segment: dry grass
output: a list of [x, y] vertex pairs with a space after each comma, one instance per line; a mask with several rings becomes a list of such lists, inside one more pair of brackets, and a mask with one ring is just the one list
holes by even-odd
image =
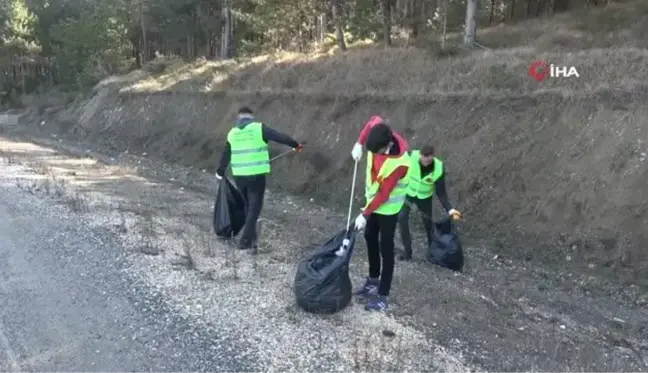
[[7, 163], [7, 164], [12, 165], [16, 163], [16, 159], [15, 155], [11, 152], [3, 151], [5, 150], [0, 150], [0, 158], [4, 159]]
[[31, 163], [30, 167], [32, 170], [38, 174], [43, 175], [50, 175], [52, 171], [50, 167], [46, 164], [42, 162], [36, 162], [32, 164]]
[[[225, 91], [229, 94], [304, 95], [355, 97], [364, 96], [394, 98], [440, 95], [476, 95], [483, 96], [524, 94], [550, 91], [561, 92], [566, 95], [585, 94], [604, 89], [633, 91], [643, 89], [648, 71], [648, 45], [642, 35], [648, 26], [648, 3], [638, 1], [625, 4], [617, 4], [601, 10], [590, 10], [512, 25], [498, 26], [480, 31], [479, 40], [486, 48], [468, 53], [459, 51], [447, 57], [439, 57], [437, 39], [431, 40], [429, 49], [407, 48], [359, 48], [342, 55], [331, 55], [330, 51], [308, 55], [292, 53], [258, 57], [237, 63], [233, 61], [224, 62], [200, 61], [184, 65], [174, 62], [161, 74], [149, 76], [124, 87], [123, 92], [151, 92], [160, 91], [183, 92], [208, 92]], [[541, 59], [563, 66], [575, 66], [582, 76], [578, 79], [551, 79], [540, 84], [529, 78], [527, 70], [532, 61]], [[450, 35], [450, 44], [459, 37]]]
[[72, 212], [79, 213], [85, 213], [91, 211], [86, 195], [80, 189], [70, 187], [65, 181], [50, 175], [43, 179], [27, 180], [17, 180], [16, 186], [28, 193], [51, 199], [55, 202], [60, 203], [68, 207]]
[[141, 219], [139, 220], [136, 228], [138, 228], [140, 241], [139, 246], [141, 252], [148, 255], [160, 255], [160, 249], [158, 241], [158, 234], [157, 230], [159, 225], [156, 222], [151, 211], [146, 210], [141, 213]]

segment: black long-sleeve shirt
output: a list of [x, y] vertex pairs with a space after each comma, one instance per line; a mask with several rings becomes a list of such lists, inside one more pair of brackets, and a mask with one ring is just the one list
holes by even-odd
[[[273, 129], [262, 123], [262, 131], [263, 141], [267, 143], [272, 141], [294, 148], [298, 147], [299, 143], [289, 136]], [[222, 152], [217, 172], [220, 176], [224, 175], [226, 170], [229, 165], [231, 158], [231, 146], [229, 142], [227, 142], [225, 147]], [[241, 120], [240, 119], [238, 126], [243, 127], [255, 121], [252, 119], [246, 118]]]
[[[450, 204], [446, 188], [445, 177], [445, 169], [444, 172], [440, 178], [435, 182], [435, 193], [443, 207], [447, 211], [452, 210], [452, 205]], [[435, 162], [432, 162], [430, 165], [426, 166], [420, 163], [421, 171], [421, 178], [425, 177], [433, 172], [435, 168]]]

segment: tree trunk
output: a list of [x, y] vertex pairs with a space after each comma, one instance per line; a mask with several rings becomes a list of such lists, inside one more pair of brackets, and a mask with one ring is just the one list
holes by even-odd
[[222, 10], [222, 29], [221, 38], [221, 58], [226, 59], [233, 58], [233, 48], [232, 44], [233, 30], [233, 26], [231, 18], [231, 12], [226, 3]]
[[544, 0], [538, 0], [536, 10], [536, 17], [540, 17], [545, 9], [546, 5], [546, 1]]
[[553, 12], [555, 13], [564, 12], [568, 10], [569, 10], [570, 5], [570, 1], [568, 0], [554, 0], [553, 7]]
[[525, 19], [530, 19], [533, 13], [533, 9], [532, 6], [533, 0], [527, 0], [527, 5]]
[[448, 1], [450, 0], [441, 0], [442, 14], [443, 19], [442, 22], [442, 28], [441, 49], [445, 51], [446, 45], [447, 17]]
[[[150, 35], [151, 37], [150, 32], [147, 37], [148, 41], [148, 52], [146, 52], [148, 56], [148, 61], [153, 60], [156, 56], [156, 50], [155, 48], [157, 44], [151, 40]], [[159, 35], [157, 38], [159, 39]]]
[[417, 21], [419, 20], [413, 20], [411, 26], [410, 31], [408, 37], [410, 44], [415, 44], [415, 43], [419, 36], [420, 22]]
[[149, 51], [148, 40], [147, 35], [146, 24], [143, 13], [140, 17], [140, 25], [142, 36], [142, 61], [139, 63], [146, 63], [148, 59], [147, 58]]
[[320, 48], [324, 46], [326, 37], [328, 21], [326, 12], [323, 12], [319, 17], [318, 39], [320, 44]]
[[424, 9], [422, 0], [412, 0], [411, 4], [412, 18], [412, 22], [409, 37], [411, 43], [415, 43], [419, 37], [421, 33], [425, 23]]
[[130, 40], [133, 48], [133, 55], [135, 59], [135, 67], [139, 69], [142, 67], [142, 62], [139, 38], [134, 38]]
[[298, 51], [299, 53], [303, 53], [304, 49], [304, 44], [303, 46], [304, 40], [304, 35], [303, 24], [304, 19], [302, 18], [298, 24], [297, 26], [298, 30], [297, 35], [297, 41]]
[[192, 36], [192, 53], [193, 51], [192, 57], [196, 59], [199, 55], [199, 48], [200, 44], [199, 35], [200, 35], [198, 30], [195, 30]]
[[466, 14], [464, 36], [464, 45], [473, 46], [476, 41], [476, 32], [477, 26], [476, 22], [477, 10], [477, 0], [467, 0]]
[[515, 9], [516, 1], [514, 0], [512, 0], [510, 10], [509, 16], [509, 20], [514, 20], [515, 16]]
[[218, 44], [218, 37], [214, 32], [210, 37], [208, 45], [209, 51], [208, 50], [208, 55], [210, 59], [215, 59], [218, 55], [218, 48], [217, 50]]
[[313, 15], [310, 22], [309, 35], [309, 41], [310, 43], [314, 43], [316, 41], [318, 33], [318, 28], [319, 18], [317, 15]]
[[347, 47], [344, 38], [343, 28], [343, 24], [341, 4], [341, 0], [331, 0], [333, 1], [332, 5], [332, 9], [333, 17], [335, 25], [336, 37], [338, 46], [341, 52], [347, 51]]
[[381, 0], [380, 2], [381, 12], [383, 16], [383, 39], [385, 46], [391, 46], [391, 5], [389, 0]]
[[496, 0], [491, 0], [490, 12], [489, 19], [489, 24], [492, 24], [494, 21], [494, 13], [496, 4]]
[[201, 3], [197, 3], [193, 11], [193, 40], [194, 44], [193, 46], [194, 54], [194, 58], [198, 57], [201, 53], [200, 52], [201, 46], [205, 45], [202, 43], [204, 36], [204, 32], [203, 34], [201, 26], [202, 10]]

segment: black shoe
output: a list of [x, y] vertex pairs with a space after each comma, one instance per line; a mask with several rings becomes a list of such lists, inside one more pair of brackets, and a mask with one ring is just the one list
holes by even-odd
[[261, 234], [262, 225], [261, 221], [257, 221], [256, 228], [256, 239], [253, 240], [251, 244], [251, 249], [250, 254], [255, 255], [259, 254], [258, 253], [258, 241]]
[[252, 248], [253, 246], [250, 240], [241, 240], [239, 242], [237, 248], [241, 250], [247, 250]]
[[403, 251], [398, 255], [398, 259], [402, 261], [408, 261], [412, 260], [412, 254], [411, 252]]

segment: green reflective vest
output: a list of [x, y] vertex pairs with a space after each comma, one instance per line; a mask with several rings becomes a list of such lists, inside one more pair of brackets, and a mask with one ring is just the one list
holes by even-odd
[[420, 199], [424, 199], [432, 197], [435, 192], [435, 182], [443, 175], [444, 171], [443, 162], [435, 157], [434, 160], [434, 169], [431, 173], [422, 178], [421, 177], [420, 152], [419, 150], [413, 150], [410, 157], [411, 163], [407, 177], [409, 183], [407, 191], [408, 196]]
[[227, 138], [231, 148], [231, 162], [232, 172], [234, 176], [249, 176], [270, 173], [270, 160], [267, 143], [263, 141], [262, 124], [259, 122], [252, 122], [242, 128], [238, 127], [232, 128], [229, 132]]
[[[406, 152], [398, 158], [387, 158], [379, 170], [377, 180], [372, 182], [371, 178], [371, 174], [373, 162], [373, 153], [369, 152], [367, 154], [366, 182], [365, 191], [366, 203], [365, 208], [369, 205], [378, 192], [380, 186], [380, 182], [394, 172], [398, 167], [403, 166], [410, 167], [409, 157]], [[382, 204], [374, 213], [382, 215], [393, 215], [399, 213], [405, 202], [407, 190], [407, 177], [400, 180], [397, 185], [389, 195], [389, 199]]]

